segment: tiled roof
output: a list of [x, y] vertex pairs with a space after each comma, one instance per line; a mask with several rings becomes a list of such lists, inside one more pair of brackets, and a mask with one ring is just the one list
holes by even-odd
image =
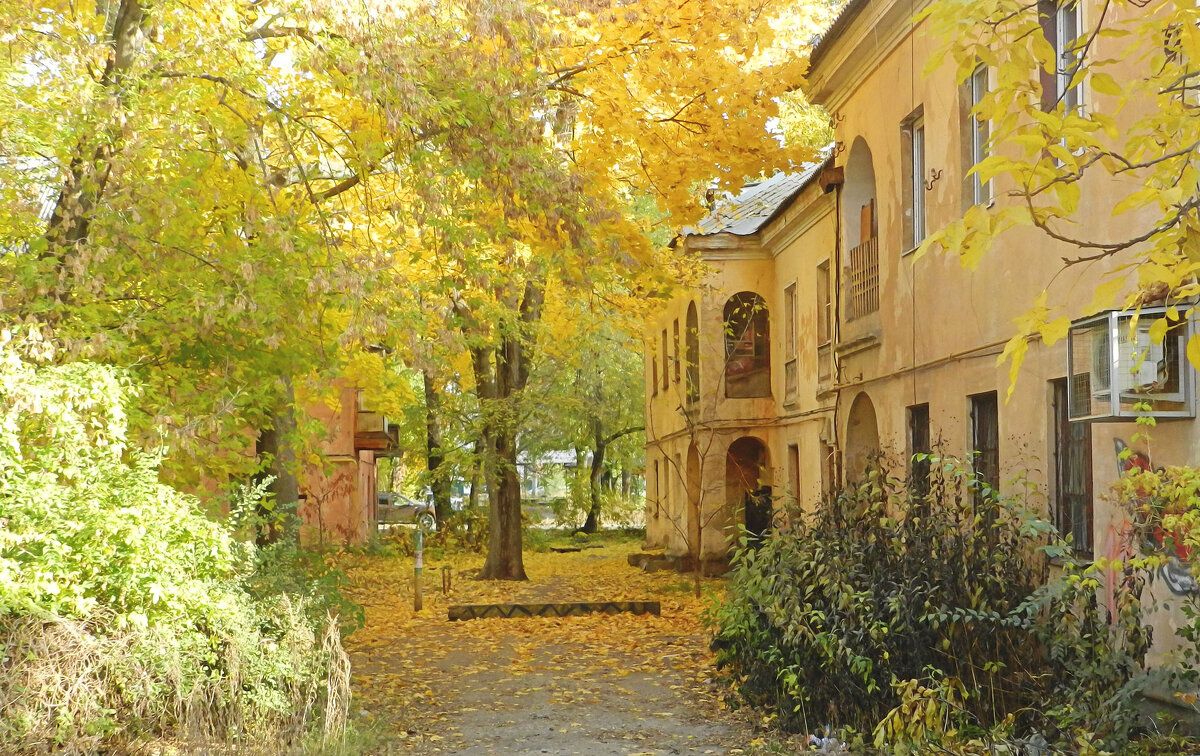
[[681, 235], [703, 236], [725, 233], [741, 236], [754, 234], [764, 226], [816, 176], [828, 161], [824, 160], [816, 163], [806, 164], [800, 172], [788, 173], [779, 172], [762, 181], [748, 185], [736, 196], [719, 199], [711, 213], [700, 220], [695, 226], [684, 228]]

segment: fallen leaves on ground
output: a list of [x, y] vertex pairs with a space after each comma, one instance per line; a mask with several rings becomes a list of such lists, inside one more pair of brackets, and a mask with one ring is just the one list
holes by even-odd
[[[354, 665], [354, 711], [380, 728], [386, 738], [405, 742], [417, 750], [453, 752], [484, 735], [463, 731], [474, 713], [493, 717], [498, 725], [515, 723], [533, 711], [544, 712], [546, 737], [592, 729], [594, 738], [654, 741], [654, 727], [631, 727], [622, 719], [611, 733], [596, 730], [605, 722], [584, 716], [607, 707], [640, 721], [694, 716], [709, 720], [722, 708], [711, 678], [711, 656], [701, 618], [702, 610], [723, 587], [722, 581], [704, 580], [705, 597], [695, 597], [690, 577], [667, 572], [646, 574], [627, 564], [626, 556], [639, 547], [623, 543], [569, 553], [527, 553], [524, 559], [529, 582], [481, 581], [472, 577], [483, 563], [482, 555], [464, 554], [426, 561], [422, 612], [413, 612], [413, 558], [345, 555], [340, 562], [350, 578], [350, 596], [365, 607], [365, 626], [346, 640]], [[659, 600], [663, 615], [592, 615], [564, 618], [492, 619], [452, 622], [446, 618], [449, 604], [529, 602]], [[451, 591], [442, 593], [442, 567], [450, 567]]]

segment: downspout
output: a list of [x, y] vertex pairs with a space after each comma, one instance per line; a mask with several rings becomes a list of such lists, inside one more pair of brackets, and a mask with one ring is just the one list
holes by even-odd
[[842, 453], [839, 436], [839, 413], [841, 390], [837, 387], [842, 385], [843, 374], [838, 348], [840, 342], [842, 315], [841, 311], [842, 275], [841, 250], [843, 237], [842, 195], [844, 187], [844, 180], [833, 185], [835, 196], [835, 211], [834, 248], [831, 262], [833, 291], [833, 321], [831, 325], [831, 338], [830, 355], [832, 363], [834, 394], [834, 403], [831, 426], [830, 447], [835, 457], [833, 466], [835, 480], [840, 481], [842, 474]]

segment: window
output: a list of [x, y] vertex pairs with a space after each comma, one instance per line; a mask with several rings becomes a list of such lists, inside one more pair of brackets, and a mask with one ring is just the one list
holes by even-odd
[[655, 460], [654, 465], [654, 517], [657, 518], [661, 516], [661, 504], [662, 486], [660, 464], [659, 460]]
[[[982, 64], [975, 69], [967, 83], [971, 112], [968, 113], [968, 122], [971, 165], [977, 165], [987, 157], [987, 147], [990, 134], [990, 123], [975, 110], [982, 100], [988, 90], [988, 67]], [[969, 177], [970, 189], [970, 204], [979, 205], [986, 204], [992, 200], [991, 182], [982, 182], [978, 174], [973, 174]]]
[[795, 444], [788, 445], [788, 463], [789, 489], [794, 502], [798, 503], [800, 499], [800, 463], [799, 446]]
[[930, 454], [931, 447], [929, 404], [921, 404], [908, 407], [909, 475], [909, 487], [920, 496], [928, 492], [930, 464], [928, 459], [917, 461], [914, 457], [918, 454]]
[[797, 292], [795, 283], [791, 283], [784, 290], [785, 312], [785, 354], [787, 360], [795, 360], [797, 353], [796, 345], [797, 341], [797, 323], [796, 318]]
[[919, 108], [902, 123], [902, 140], [904, 148], [902, 152], [904, 182], [904, 247], [906, 251], [916, 248], [924, 239], [926, 234], [926, 215], [924, 175], [926, 166], [925, 153], [925, 133], [922, 108]]
[[700, 383], [699, 350], [699, 328], [695, 302], [689, 303], [686, 319], [686, 331], [685, 335], [687, 368], [686, 400], [689, 405], [695, 404], [699, 398]]
[[669, 387], [669, 375], [670, 371], [669, 366], [668, 335], [667, 329], [664, 328], [661, 333], [661, 348], [662, 362], [661, 387], [665, 393]]
[[757, 294], [750, 292], [741, 292], [730, 298], [724, 306], [725, 364], [725, 397], [730, 398], [770, 397], [770, 346], [769, 317], [765, 301]]
[[832, 377], [832, 351], [831, 347], [833, 315], [830, 293], [830, 274], [829, 261], [827, 260], [817, 266], [815, 279], [816, 293], [816, 317], [817, 329], [816, 333], [817, 349], [817, 379], [819, 384], [828, 384]]
[[826, 441], [822, 440], [820, 446], [822, 462], [821, 467], [822, 481], [822, 495], [829, 495], [833, 493], [839, 481], [840, 458], [836, 449]]
[[651, 377], [650, 386], [652, 398], [658, 395], [658, 356], [653, 343], [649, 344], [651, 365], [650, 367]]
[[1091, 423], [1070, 421], [1067, 378], [1052, 381], [1053, 396], [1055, 485], [1053, 503], [1055, 524], [1063, 537], [1070, 537], [1073, 549], [1079, 554], [1091, 555], [1093, 546], [1092, 460], [1091, 439]]
[[674, 372], [674, 379], [675, 383], [679, 383], [681, 379], [681, 368], [680, 339], [680, 325], [677, 317], [673, 322]]
[[[995, 391], [970, 396], [971, 415], [972, 463], [976, 477], [982, 486], [986, 485], [993, 490], [999, 490], [999, 440], [998, 417], [998, 395]], [[976, 492], [976, 502], [982, 499], [982, 490]]]
[[1053, 111], [1061, 102], [1065, 113], [1082, 105], [1082, 91], [1077, 76], [1080, 61], [1078, 54], [1077, 41], [1080, 35], [1080, 14], [1078, 4], [1072, 0], [1060, 4], [1057, 0], [1039, 0], [1039, 16], [1045, 38], [1052, 46], [1055, 57], [1055, 70], [1051, 72], [1043, 70], [1041, 74], [1042, 94], [1042, 107], [1044, 111]]
[[672, 505], [672, 480], [670, 458], [668, 455], [664, 454], [662, 469], [663, 476], [662, 485], [660, 496], [666, 515], [670, 518], [674, 516]]
[[784, 289], [785, 317], [785, 402], [791, 402], [795, 400], [798, 391], [797, 328], [797, 287], [795, 283], [791, 283]]
[[817, 326], [817, 344], [821, 345], [829, 343], [832, 338], [832, 315], [830, 293], [830, 276], [829, 261], [825, 260], [817, 266], [816, 280]]

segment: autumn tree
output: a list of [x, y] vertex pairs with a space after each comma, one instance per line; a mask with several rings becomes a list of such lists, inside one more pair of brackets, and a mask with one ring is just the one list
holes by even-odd
[[0, 281], [6, 314], [50, 324], [75, 353], [134, 366], [147, 386], [142, 428], [168, 427], [172, 445], [189, 448], [209, 473], [245, 471], [243, 428], [260, 428], [258, 448], [276, 475], [278, 497], [295, 500], [295, 443], [306, 434], [296, 409], [340, 374], [376, 380], [375, 394], [404, 397], [395, 368], [419, 364], [418, 341], [448, 334], [467, 359], [430, 386], [454, 382], [477, 397], [480, 449], [489, 468], [492, 536], [484, 577], [523, 578], [515, 440], [550, 281], [583, 293], [624, 278], [626, 289], [654, 290], [663, 284], [642, 222], [624, 212], [630, 193], [649, 193], [681, 223], [701, 210], [694, 188], [713, 179], [727, 184], [807, 156], [807, 150], [783, 148], [768, 129], [779, 95], [798, 80], [803, 56], [762, 57], [775, 43], [774, 21], [794, 7], [733, 0], [685, 4], [655, 0], [617, 6], [587, 2], [313, 3], [297, 6], [210, 0], [177, 7], [143, 0], [107, 0], [85, 5], [4, 0], [8, 53], [0, 63], [0, 110], [8, 120], [0, 136]]
[[534, 455], [544, 451], [576, 449], [582, 457], [591, 456], [586, 473], [588, 502], [582, 532], [595, 533], [601, 526], [604, 479], [614, 461], [611, 451], [617, 446], [632, 447], [631, 439], [641, 448], [644, 427], [643, 406], [643, 367], [637, 321], [614, 311], [611, 305], [597, 299], [591, 302], [554, 297], [547, 311], [547, 328], [550, 333], [534, 365], [530, 388], [537, 400], [530, 413], [522, 440], [523, 450]]
[[[949, 54], [964, 81], [981, 64], [991, 69], [990, 88], [973, 113], [990, 131], [988, 154], [973, 169], [981, 182], [993, 181], [1000, 196], [994, 207], [974, 206], [960, 220], [929, 236], [922, 249], [942, 249], [959, 256], [966, 267], [973, 267], [1003, 233], [1018, 227], [1033, 227], [1064, 248], [1063, 267], [1095, 266], [1104, 272], [1087, 315], [1120, 303], [1135, 307], [1154, 300], [1184, 301], [1200, 293], [1196, 275], [1200, 259], [1196, 231], [1200, 224], [1200, 172], [1195, 161], [1200, 144], [1200, 9], [1188, 2], [1147, 3], [1140, 0], [1105, 0], [1089, 5], [1022, 0], [949, 2], [941, 0], [924, 11], [934, 32], [947, 41], [944, 51], [929, 65], [938, 66]], [[1072, 312], [1064, 313], [1043, 293], [1019, 323], [1019, 332], [1005, 348], [1015, 376], [1032, 338], [1039, 336], [1049, 343], [1065, 336]], [[1080, 221], [1083, 213], [1119, 216], [1118, 231], [1107, 235]], [[1167, 315], [1175, 326], [1195, 316], [1195, 308], [1184, 306]], [[1116, 189], [1116, 202], [1101, 206], [1096, 187]], [[1191, 363], [1200, 367], [1200, 343], [1194, 336], [1187, 349]], [[1156, 330], [1153, 337], [1161, 343], [1167, 329]]]

